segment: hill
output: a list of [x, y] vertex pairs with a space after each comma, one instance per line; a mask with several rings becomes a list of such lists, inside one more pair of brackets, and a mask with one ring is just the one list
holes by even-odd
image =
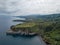
[[16, 16], [20, 18], [25, 18], [25, 19], [30, 21], [31, 22], [35, 22], [36, 23], [39, 30], [38, 33], [48, 45], [60, 45], [60, 14], [56, 14], [44, 15], [34, 14], [36, 15], [23, 16]]

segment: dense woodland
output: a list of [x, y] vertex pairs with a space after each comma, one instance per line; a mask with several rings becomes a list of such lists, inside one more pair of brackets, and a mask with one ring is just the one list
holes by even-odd
[[[39, 34], [48, 45], [60, 45], [60, 14], [56, 14], [44, 15], [40, 15], [34, 14], [36, 15], [23, 16], [18, 16], [16, 17], [22, 18], [26, 18], [26, 20], [28, 20], [30, 22], [34, 22], [36, 24], [35, 28], [37, 29], [34, 29], [34, 31], [37, 30], [38, 30], [37, 33], [38, 31], [38, 36]], [[27, 21], [26, 23], [28, 23]], [[33, 27], [32, 29], [33, 31]]]

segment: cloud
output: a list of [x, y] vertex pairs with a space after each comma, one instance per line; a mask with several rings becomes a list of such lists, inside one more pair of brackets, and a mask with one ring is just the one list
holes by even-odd
[[8, 14], [13, 15], [22, 15], [35, 14], [47, 14], [56, 13], [60, 13], [60, 0], [0, 0], [0, 12], [1, 12], [8, 15]]

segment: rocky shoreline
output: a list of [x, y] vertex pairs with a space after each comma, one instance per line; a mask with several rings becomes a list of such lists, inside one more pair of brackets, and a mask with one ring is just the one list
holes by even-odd
[[19, 31], [15, 32], [17, 31], [8, 30], [6, 33], [6, 34], [11, 35], [19, 35], [30, 36], [36, 36], [38, 34], [36, 33], [28, 33]]

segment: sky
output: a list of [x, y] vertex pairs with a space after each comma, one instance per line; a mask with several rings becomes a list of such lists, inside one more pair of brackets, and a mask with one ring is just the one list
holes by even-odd
[[18, 15], [26, 15], [35, 14], [39, 14], [43, 15], [56, 13], [60, 13], [60, 0], [0, 0], [0, 15], [13, 15], [17, 16]]

